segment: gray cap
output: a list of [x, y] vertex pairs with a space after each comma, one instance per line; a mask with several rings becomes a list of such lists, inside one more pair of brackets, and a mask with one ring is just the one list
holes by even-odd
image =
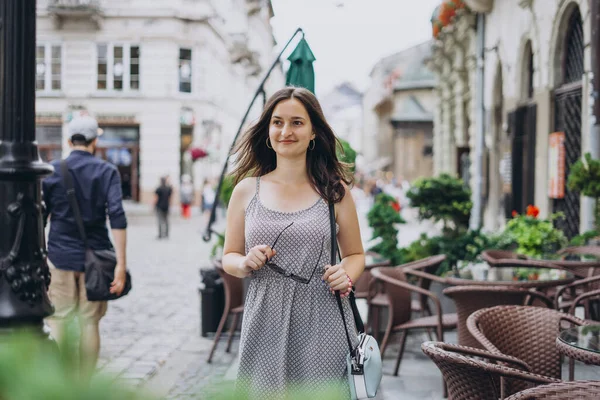
[[93, 118], [89, 116], [82, 116], [74, 118], [68, 125], [69, 133], [69, 137], [71, 138], [75, 135], [82, 135], [86, 141], [90, 141], [98, 137], [99, 133], [98, 125], [97, 121]]

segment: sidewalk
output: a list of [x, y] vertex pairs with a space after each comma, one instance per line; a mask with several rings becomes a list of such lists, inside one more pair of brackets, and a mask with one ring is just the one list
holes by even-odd
[[[212, 244], [202, 241], [203, 218], [197, 213], [189, 220], [184, 220], [173, 210], [169, 240], [157, 240], [156, 221], [150, 207], [129, 202], [126, 207], [129, 220], [128, 237], [128, 259], [133, 278], [133, 290], [127, 297], [110, 303], [108, 314], [101, 322], [102, 348], [99, 363], [100, 369], [117, 375], [128, 383], [141, 387], [161, 398], [184, 400], [203, 399], [202, 392], [211, 384], [223, 379], [233, 381], [237, 372], [237, 356], [239, 340], [235, 340], [230, 354], [225, 353], [226, 339], [217, 348], [212, 364], [206, 363], [213, 339], [200, 337], [200, 304], [198, 292], [200, 281], [199, 268], [209, 266], [209, 255]], [[423, 358], [418, 344], [425, 338], [415, 334], [409, 340], [401, 371], [401, 378], [391, 377], [396, 352], [393, 345], [386, 354], [381, 399], [409, 398], [441, 398], [441, 380], [438, 370], [426, 359], [419, 368], [418, 360]], [[400, 226], [399, 241], [404, 244], [414, 240], [422, 230], [431, 228], [413, 220]], [[365, 216], [361, 215], [360, 222], [363, 238], [371, 238]], [[222, 231], [225, 223], [222, 218], [217, 221], [216, 230]], [[426, 391], [412, 390], [425, 387]]]

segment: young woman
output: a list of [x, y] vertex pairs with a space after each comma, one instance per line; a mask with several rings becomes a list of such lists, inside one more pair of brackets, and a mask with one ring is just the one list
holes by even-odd
[[[363, 271], [365, 262], [356, 209], [348, 186], [351, 182], [347, 169], [336, 157], [337, 140], [315, 96], [306, 89], [287, 87], [276, 92], [268, 101], [258, 122], [250, 128], [237, 147], [238, 163], [233, 173], [237, 183], [229, 203], [223, 261], [224, 269], [233, 276], [251, 278], [246, 299], [241, 338], [238, 387], [252, 398], [280, 398], [288, 391], [298, 387], [316, 393], [333, 385], [349, 394], [346, 380], [346, 356], [348, 349], [344, 328], [334, 291], [342, 292], [346, 321], [351, 331], [355, 329], [353, 316], [347, 298], [353, 284]], [[342, 262], [330, 267], [331, 236], [330, 232], [329, 202], [334, 203]]]

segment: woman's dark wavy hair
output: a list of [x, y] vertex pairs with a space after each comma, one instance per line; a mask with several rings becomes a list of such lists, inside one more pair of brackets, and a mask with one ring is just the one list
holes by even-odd
[[307, 151], [307, 172], [312, 185], [322, 198], [335, 203], [341, 201], [345, 194], [345, 189], [342, 183], [351, 184], [352, 180], [348, 165], [338, 160], [336, 149], [342, 149], [341, 144], [326, 120], [321, 107], [316, 97], [307, 89], [295, 87], [285, 87], [272, 95], [267, 102], [258, 121], [250, 127], [236, 146], [234, 153], [238, 155], [236, 165], [232, 174], [236, 184], [247, 176], [259, 177], [273, 171], [276, 167], [276, 153], [266, 146], [271, 118], [275, 107], [282, 101], [294, 98], [303, 104], [308, 114], [315, 133], [315, 142], [314, 149]]

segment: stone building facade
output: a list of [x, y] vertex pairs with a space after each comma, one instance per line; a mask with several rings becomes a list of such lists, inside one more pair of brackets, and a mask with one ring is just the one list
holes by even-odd
[[[67, 151], [67, 123], [78, 113], [85, 112], [96, 117], [104, 133], [100, 138], [98, 155], [118, 165], [122, 177], [124, 196], [137, 201], [150, 202], [160, 177], [168, 174], [176, 188], [182, 174], [191, 174], [199, 190], [204, 179], [217, 176], [249, 102], [260, 81], [273, 61], [275, 44], [270, 23], [273, 11], [269, 0], [39, 0], [37, 26], [37, 135], [42, 155], [46, 160], [59, 157]], [[266, 85], [267, 95], [283, 85], [283, 71], [277, 68]], [[205, 150], [209, 155], [196, 163], [191, 162], [189, 150], [195, 147]], [[252, 115], [259, 113], [258, 106]]]
[[331, 126], [338, 137], [347, 141], [353, 149], [359, 151], [363, 148], [362, 121], [362, 93], [350, 83], [344, 82], [334, 87], [331, 91], [320, 98], [320, 103], [328, 122]]
[[436, 79], [428, 64], [431, 54], [432, 42], [426, 42], [382, 59], [373, 68], [371, 74], [371, 84], [365, 93], [363, 101], [363, 152], [365, 159], [366, 172], [373, 172], [379, 170], [391, 171], [396, 178], [411, 181], [422, 176], [431, 176], [433, 172], [433, 123]]
[[[485, 118], [483, 122], [485, 143], [483, 163], [484, 227], [497, 229], [513, 211], [523, 212], [528, 204], [537, 204], [543, 217], [560, 210], [567, 215], [561, 227], [570, 236], [587, 228], [590, 220], [584, 199], [566, 189], [564, 198], [551, 198], [549, 192], [549, 137], [552, 132], [565, 132], [565, 177], [569, 174], [570, 165], [590, 148], [589, 105], [591, 71], [589, 5], [587, 0], [465, 0], [467, 7], [459, 11], [451, 24], [443, 28], [433, 45], [432, 65], [439, 82], [436, 92], [434, 143], [434, 168], [436, 173], [447, 172], [463, 177], [473, 186], [476, 172], [473, 160], [477, 137], [477, 112], [483, 105]], [[485, 14], [483, 104], [476, 103], [477, 83], [477, 12]]]

